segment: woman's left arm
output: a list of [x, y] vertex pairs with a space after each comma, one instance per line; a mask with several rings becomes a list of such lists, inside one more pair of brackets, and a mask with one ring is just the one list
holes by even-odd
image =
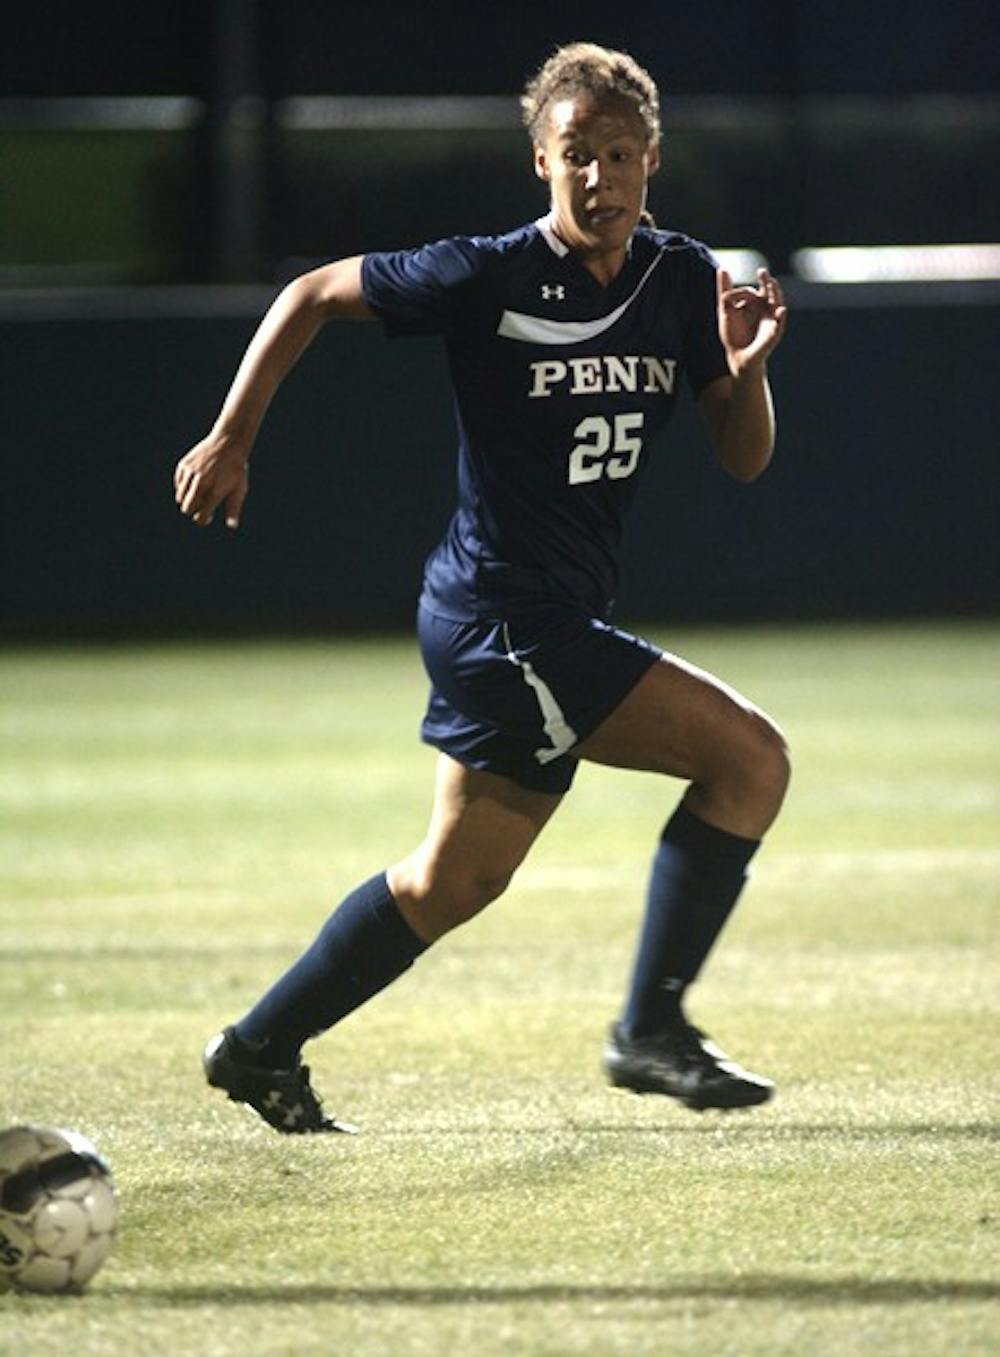
[[758, 270], [758, 286], [733, 288], [729, 274], [721, 268], [717, 274], [717, 306], [719, 331], [731, 373], [712, 382], [700, 392], [699, 403], [719, 459], [725, 470], [739, 480], [750, 481], [759, 476], [770, 462], [775, 440], [775, 418], [766, 369], [767, 360], [783, 335], [787, 319], [787, 310], [778, 281], [764, 269]]

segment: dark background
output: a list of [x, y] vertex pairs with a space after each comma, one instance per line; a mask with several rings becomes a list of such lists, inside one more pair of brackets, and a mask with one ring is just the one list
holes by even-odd
[[718, 93], [744, 96], [849, 93], [887, 96], [939, 92], [996, 93], [1000, 69], [994, 0], [957, 0], [933, 6], [922, 0], [757, 0], [663, 0], [627, 7], [589, 0], [528, 4], [426, 0], [406, 6], [381, 0], [346, 6], [334, 0], [178, 0], [123, 6], [115, 0], [96, 0], [88, 5], [52, 0], [48, 3], [15, 5], [0, 56], [0, 83], [8, 95], [210, 94], [218, 75], [217, 35], [242, 15], [252, 16], [261, 33], [256, 64], [261, 85], [271, 95], [318, 93], [506, 94], [519, 88], [553, 46], [582, 37], [632, 50], [659, 80], [664, 96]]
[[[443, 362], [433, 343], [388, 344], [376, 326], [329, 326], [280, 394], [259, 445], [251, 506], [241, 534], [200, 533], [178, 518], [169, 497], [172, 462], [209, 426], [252, 328], [282, 279], [319, 260], [464, 231], [501, 231], [545, 209], [512, 97], [556, 44], [583, 36], [631, 50], [651, 69], [663, 92], [664, 166], [650, 199], [659, 219], [722, 247], [758, 248], [787, 282], [795, 314], [771, 371], [782, 425], [776, 466], [754, 487], [732, 486], [714, 467], [690, 406], [662, 446], [633, 521], [622, 593], [622, 615], [644, 621], [994, 613], [1000, 603], [997, 354], [1000, 282], [821, 287], [795, 279], [796, 250], [822, 244], [995, 242], [1000, 211], [1000, 22], [993, 2], [952, 4], [691, 0], [614, 10], [606, 4], [333, 4], [310, 0], [17, 6], [0, 49], [0, 353], [0, 625], [7, 637], [406, 624], [424, 556], [444, 524], [452, 497], [453, 432]], [[483, 124], [425, 126], [398, 104], [359, 127], [349, 104], [301, 104], [302, 97], [498, 96]]]

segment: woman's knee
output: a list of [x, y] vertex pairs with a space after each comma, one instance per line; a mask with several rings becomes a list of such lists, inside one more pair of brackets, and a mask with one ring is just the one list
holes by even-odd
[[429, 873], [422, 884], [422, 896], [425, 901], [437, 900], [452, 907], [457, 913], [471, 915], [477, 913], [502, 895], [508, 887], [513, 876], [513, 870], [493, 869], [485, 864], [472, 863], [452, 866]]
[[405, 918], [417, 924], [417, 931], [428, 940], [438, 937], [472, 918], [505, 892], [512, 878], [514, 869], [482, 863], [448, 861], [419, 850], [411, 858], [391, 869], [389, 875], [390, 887]]
[[779, 813], [790, 778], [790, 760], [787, 742], [782, 732], [770, 719], [756, 709], [746, 709], [735, 727], [730, 726], [728, 739], [718, 744], [708, 773], [694, 779], [687, 793], [689, 807], [717, 826], [748, 838], [762, 838]]
[[787, 739], [779, 727], [764, 713], [755, 709], [751, 714], [749, 736], [743, 760], [744, 776], [749, 778], [761, 797], [773, 801], [776, 811], [784, 798], [791, 776], [791, 758]]

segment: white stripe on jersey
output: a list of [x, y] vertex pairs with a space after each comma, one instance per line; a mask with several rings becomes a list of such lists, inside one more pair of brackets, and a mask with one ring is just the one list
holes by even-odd
[[509, 310], [503, 312], [496, 333], [501, 337], [535, 344], [562, 345], [575, 344], [598, 336], [613, 326], [632, 304], [663, 257], [666, 248], [661, 248], [643, 275], [633, 292], [625, 302], [604, 316], [590, 321], [558, 321]]

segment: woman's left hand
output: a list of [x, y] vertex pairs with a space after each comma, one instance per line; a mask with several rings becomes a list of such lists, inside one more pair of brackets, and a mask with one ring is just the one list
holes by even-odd
[[716, 274], [719, 334], [726, 352], [732, 376], [738, 376], [752, 368], [763, 366], [783, 335], [787, 318], [787, 312], [780, 284], [765, 268], [757, 271], [758, 286], [733, 287], [730, 273], [720, 268]]

